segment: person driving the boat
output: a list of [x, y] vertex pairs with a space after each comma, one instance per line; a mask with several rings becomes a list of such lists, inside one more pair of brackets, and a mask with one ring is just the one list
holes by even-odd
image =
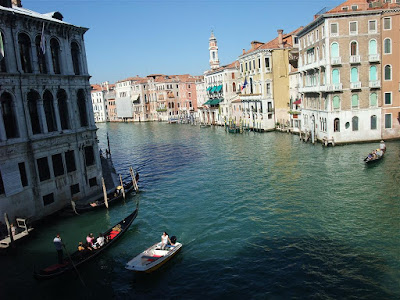
[[168, 242], [172, 243], [171, 242], [167, 233], [165, 232], [164, 231], [161, 237], [161, 243], [160, 247], [163, 251], [164, 250], [168, 243]]
[[383, 139], [382, 141], [381, 139], [380, 146], [380, 150], [384, 152], [386, 150], [386, 146]]

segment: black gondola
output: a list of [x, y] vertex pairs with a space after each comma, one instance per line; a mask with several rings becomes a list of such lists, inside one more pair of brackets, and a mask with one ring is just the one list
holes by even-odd
[[[104, 197], [102, 197], [95, 201], [93, 202], [80, 205], [81, 204], [76, 204], [75, 209], [76, 213], [83, 213], [101, 208], [103, 208], [107, 205], [105, 205]], [[121, 190], [114, 190], [116, 191], [107, 195], [108, 199], [108, 205], [110, 205], [122, 199], [123, 197]], [[125, 195], [126, 194], [128, 194], [134, 190], [133, 182], [129, 181], [128, 183], [124, 184]], [[139, 179], [139, 173], [136, 173], [135, 177], [137, 183]]]
[[77, 251], [73, 253], [69, 256], [65, 257], [63, 264], [55, 264], [42, 269], [38, 272], [34, 271], [34, 277], [38, 279], [50, 279], [58, 276], [75, 269], [84, 263], [94, 258], [108, 248], [118, 240], [127, 230], [137, 216], [139, 208], [137, 204], [135, 211], [117, 224], [110, 229], [103, 233], [103, 235], [106, 239], [105, 244], [101, 247], [97, 249], [82, 251]]
[[375, 162], [383, 158], [386, 149], [381, 149], [383, 150], [378, 149], [373, 151], [364, 159], [364, 162], [368, 164], [369, 163]]

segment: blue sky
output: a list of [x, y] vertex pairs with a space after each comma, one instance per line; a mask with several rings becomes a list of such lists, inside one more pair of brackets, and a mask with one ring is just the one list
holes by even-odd
[[107, 80], [112, 82], [132, 76], [144, 76], [155, 73], [170, 74], [183, 74], [202, 75], [209, 67], [208, 40], [213, 29], [218, 42], [220, 63], [227, 64], [235, 61], [244, 48], [249, 50], [251, 41], [256, 40], [266, 42], [277, 36], [277, 29], [282, 29], [287, 33], [313, 20], [313, 15], [325, 7], [332, 8], [345, 1], [324, 0], [291, 0], [281, 1], [257, 0], [110, 0], [22, 0], [22, 5], [26, 8], [42, 13], [57, 11], [62, 13], [66, 22], [89, 28], [85, 36], [85, 42], [91, 83], [99, 83]]

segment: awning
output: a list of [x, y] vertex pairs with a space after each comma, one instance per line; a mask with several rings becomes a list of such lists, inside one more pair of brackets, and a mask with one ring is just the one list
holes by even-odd
[[209, 92], [212, 88], [213, 87], [208, 87], [206, 91]]
[[217, 86], [215, 92], [220, 92], [222, 88], [222, 85], [218, 85], [220, 86]]
[[212, 93], [215, 92], [216, 88], [216, 86], [214, 86], [211, 90], [210, 92]]
[[213, 100], [209, 100], [202, 105], [210, 105], [210, 102]]
[[223, 99], [213, 99], [211, 100], [210, 101], [210, 105], [215, 105], [219, 104], [222, 100]]
[[292, 103], [296, 105], [302, 104], [301, 103], [301, 99], [299, 99], [294, 102]]

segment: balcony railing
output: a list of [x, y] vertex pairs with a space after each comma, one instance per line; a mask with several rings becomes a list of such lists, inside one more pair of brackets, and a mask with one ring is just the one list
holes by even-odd
[[327, 85], [326, 87], [326, 91], [332, 92], [336, 91], [340, 91], [343, 90], [343, 86], [342, 83], [337, 83], [339, 84], [335, 84]]
[[331, 60], [331, 65], [340, 65], [341, 63], [341, 57], [332, 57]]
[[350, 85], [350, 89], [354, 90], [357, 89], [361, 89], [361, 82], [359, 81], [357, 82], [351, 82]]
[[361, 62], [360, 55], [351, 55], [350, 58], [350, 64], [357, 64]]
[[370, 81], [369, 83], [369, 87], [372, 88], [380, 88], [381, 86], [380, 80], [376, 80], [374, 81]]
[[380, 60], [380, 55], [378, 54], [370, 54], [369, 57], [369, 62], [379, 62]]

